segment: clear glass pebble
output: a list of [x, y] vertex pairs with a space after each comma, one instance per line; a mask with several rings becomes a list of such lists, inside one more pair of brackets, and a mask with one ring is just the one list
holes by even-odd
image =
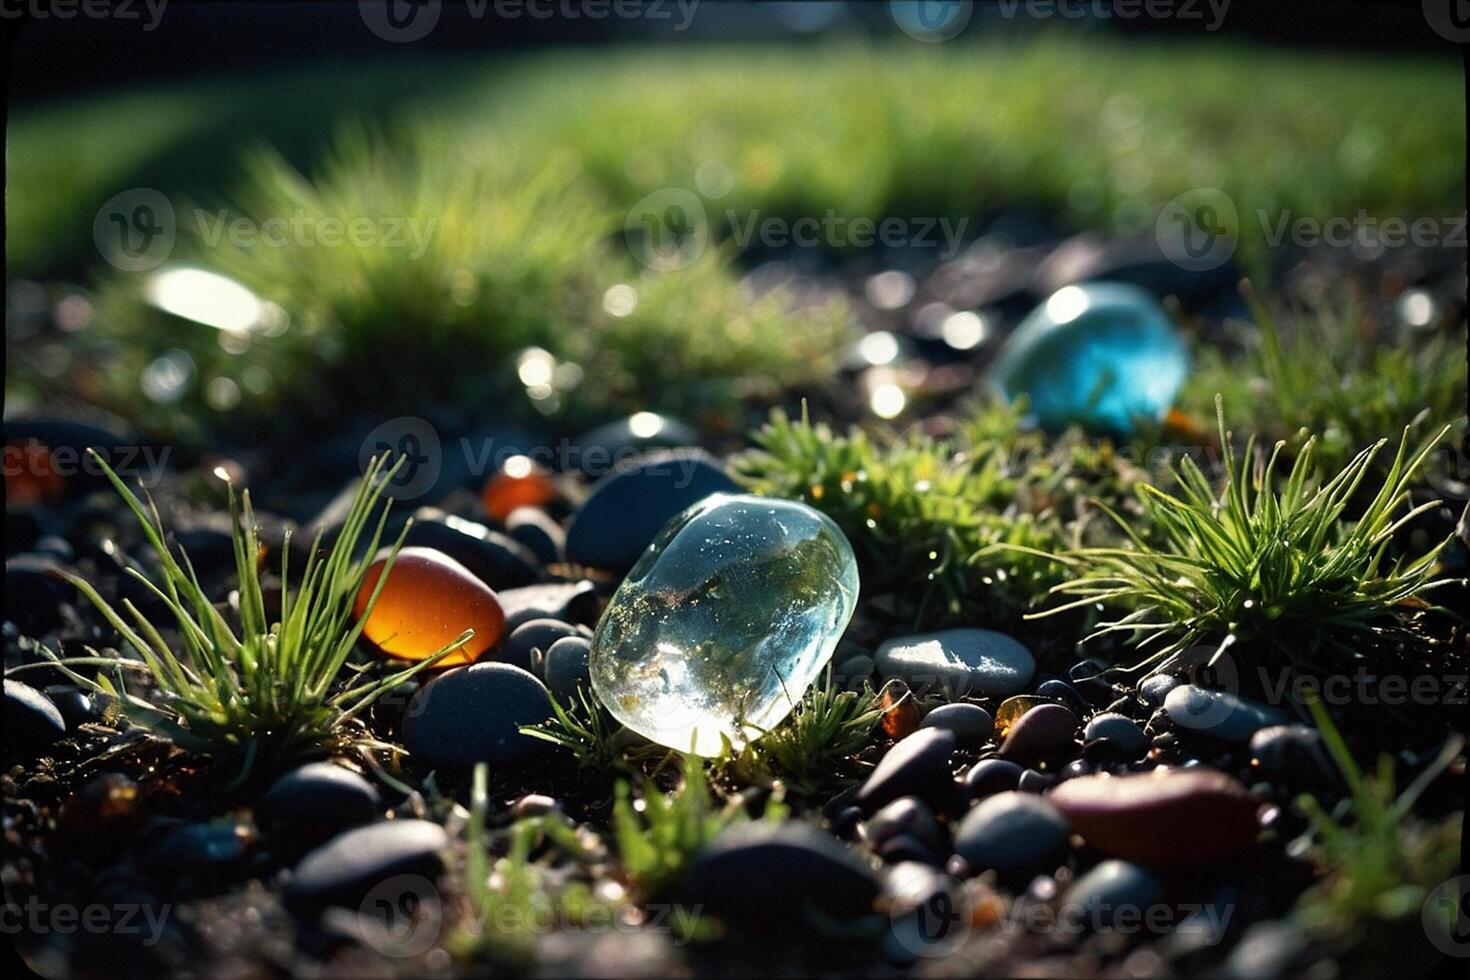
[[723, 737], [737, 747], [784, 720], [828, 661], [855, 609], [860, 584], [851, 545], [832, 520], [802, 503], [760, 497], [716, 494], [687, 509], [664, 527], [618, 589], [595, 631], [589, 663], [594, 692], [611, 713], [632, 730], [663, 745], [705, 756], [718, 755]]

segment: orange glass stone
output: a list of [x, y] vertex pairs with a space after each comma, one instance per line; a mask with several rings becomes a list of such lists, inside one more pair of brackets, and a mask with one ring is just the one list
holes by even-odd
[[511, 512], [522, 506], [541, 507], [555, 500], [560, 495], [546, 471], [536, 467], [525, 457], [514, 457], [506, 462], [504, 468], [488, 480], [481, 495], [486, 511], [491, 518], [503, 523]]
[[55, 464], [47, 447], [34, 439], [7, 441], [4, 448], [5, 488], [6, 505], [10, 508], [27, 507], [60, 497], [65, 489], [65, 479]]
[[[435, 666], [445, 667], [469, 664], [500, 642], [504, 631], [505, 615], [495, 593], [460, 563], [438, 551], [423, 547], [401, 548], [384, 587], [365, 624], [362, 635], [383, 654], [405, 660], [425, 660], [456, 639], [468, 628], [475, 633], [463, 646], [441, 659]], [[354, 615], [363, 616], [386, 563], [386, 555], [377, 559], [370, 567], [355, 602]]]

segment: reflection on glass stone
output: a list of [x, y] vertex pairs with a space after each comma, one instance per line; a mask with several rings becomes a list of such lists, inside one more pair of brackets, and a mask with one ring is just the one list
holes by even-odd
[[992, 370], [992, 381], [1009, 401], [1024, 396], [1035, 421], [1048, 431], [1062, 431], [1074, 423], [1092, 431], [1125, 436], [1132, 434], [1139, 419], [1162, 421], [1188, 373], [1187, 349], [1162, 306], [1147, 291], [1128, 284], [1099, 282], [1063, 287], [1029, 315], [1009, 339]]
[[829, 659], [854, 611], [860, 585], [852, 549], [840, 530], [826, 516], [801, 503], [766, 498], [717, 494], [699, 502], [669, 522], [636, 564], [611, 601], [595, 633], [590, 658], [592, 685], [601, 702], [626, 726], [660, 744], [706, 756], [719, 754], [722, 735], [737, 746], [776, 725], [789, 713]]

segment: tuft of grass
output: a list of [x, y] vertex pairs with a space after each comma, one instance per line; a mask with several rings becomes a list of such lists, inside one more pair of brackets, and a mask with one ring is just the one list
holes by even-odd
[[752, 438], [756, 448], [732, 460], [732, 472], [751, 492], [800, 500], [830, 516], [852, 542], [861, 567], [866, 594], [894, 591], [912, 600], [909, 612], [917, 623], [965, 618], [969, 622], [1007, 627], [1018, 624], [1021, 614], [1057, 580], [1057, 564], [1037, 554], [1060, 547], [1063, 532], [1053, 510], [1032, 513], [1016, 505], [1027, 471], [1015, 467], [1007, 446], [998, 440], [966, 438], [938, 440], [921, 435], [874, 437], [856, 428], [842, 436], [804, 416], [795, 422], [778, 409]]
[[1463, 330], [1457, 339], [1444, 330], [1404, 337], [1383, 336], [1360, 316], [1357, 305], [1348, 299], [1340, 310], [1315, 309], [1294, 317], [1284, 330], [1269, 306], [1248, 286], [1243, 290], [1258, 329], [1247, 334], [1243, 358], [1233, 359], [1214, 347], [1201, 352], [1199, 368], [1187, 382], [1179, 400], [1186, 415], [1207, 416], [1217, 394], [1246, 415], [1250, 428], [1263, 438], [1286, 440], [1288, 450], [1296, 454], [1315, 433], [1314, 453], [1320, 466], [1331, 471], [1345, 467], [1361, 447], [1414, 428], [1424, 432], [1463, 417], [1466, 398]]
[[469, 817], [466, 827], [465, 887], [471, 913], [470, 922], [452, 941], [461, 955], [482, 956], [520, 972], [533, 965], [535, 938], [549, 925], [612, 921], [617, 907], [593, 895], [591, 888], [583, 882], [569, 882], [554, 891], [544, 868], [531, 858], [534, 850], [547, 841], [576, 861], [589, 862], [605, 858], [600, 840], [585, 838], [564, 814], [555, 813], [518, 820], [507, 829], [508, 844], [505, 855], [490, 863], [489, 854], [488, 811], [488, 766], [480, 762], [473, 771]]
[[624, 764], [631, 754], [641, 756], [651, 750], [663, 754], [662, 748], [652, 746], [616, 720], [589, 689], [579, 685], [569, 705], [563, 705], [555, 695], [550, 695], [553, 716], [542, 722], [520, 728], [521, 733], [563, 748], [572, 754], [579, 770], [597, 771]]
[[[1318, 700], [1307, 704], [1349, 792], [1352, 822], [1335, 819], [1309, 794], [1299, 798], [1296, 805], [1311, 820], [1324, 877], [1300, 897], [1292, 914], [1307, 927], [1347, 931], [1373, 921], [1418, 920], [1428, 892], [1455, 875], [1459, 865], [1460, 813], [1433, 824], [1415, 818], [1411, 810], [1421, 794], [1451, 763], [1465, 744], [1457, 735], [1438, 756], [1400, 795], [1397, 790], [1392, 756], [1381, 754], [1375, 773], [1365, 774], [1351, 755], [1340, 733]], [[1451, 910], [1449, 924], [1458, 910]]]
[[1386, 439], [1364, 449], [1330, 479], [1321, 482], [1314, 465], [1315, 440], [1309, 438], [1278, 489], [1275, 476], [1285, 445], [1279, 442], [1264, 460], [1256, 451], [1254, 437], [1238, 459], [1224, 425], [1223, 402], [1216, 399], [1217, 424], [1224, 457], [1225, 484], [1218, 494], [1194, 460], [1186, 456], [1176, 472], [1178, 497], [1145, 483], [1137, 488], [1153, 544], [1110, 508], [1106, 508], [1132, 546], [1077, 549], [1062, 558], [1077, 575], [1052, 590], [1073, 600], [1036, 615], [1043, 616], [1096, 604], [1129, 610], [1122, 618], [1103, 622], [1092, 636], [1120, 633], [1149, 653], [1143, 664], [1164, 662], [1202, 641], [1234, 637], [1234, 642], [1306, 667], [1323, 651], [1352, 654], [1365, 636], [1401, 626], [1423, 603], [1420, 597], [1435, 585], [1436, 561], [1449, 538], [1417, 557], [1389, 557], [1394, 533], [1437, 501], [1404, 510], [1414, 474], [1443, 436], [1444, 429], [1410, 454], [1407, 430], [1377, 489], [1354, 521], [1346, 513], [1366, 480], [1378, 478], [1372, 466]]
[[[118, 338], [131, 362], [118, 371], [114, 398], [135, 404], [137, 373], [167, 345], [183, 348], [195, 364], [197, 380], [187, 397], [204, 419], [253, 418], [287, 409], [307, 417], [327, 416], [355, 403], [418, 405], [425, 399], [460, 410], [491, 402], [580, 421], [618, 411], [728, 411], [740, 397], [830, 375], [851, 327], [840, 306], [796, 313], [780, 290], [752, 302], [739, 287], [726, 252], [712, 247], [686, 268], [657, 272], [641, 268], [618, 236], [624, 216], [591, 186], [566, 152], [528, 159], [499, 144], [477, 152], [419, 125], [384, 137], [348, 128], [320, 170], [307, 177], [274, 152], [257, 152], [246, 160], [246, 180], [232, 208], [183, 226], [179, 264], [225, 275], [280, 309], [275, 327], [223, 337], [203, 326], [183, 331], [147, 299], [148, 278], [115, 274], [100, 292], [98, 322]], [[223, 229], [242, 216], [262, 230], [303, 227], [277, 241], [232, 239]], [[209, 384], [221, 377], [247, 396], [236, 407], [208, 403]], [[366, 224], [367, 235], [330, 244], [314, 240], [324, 228], [352, 229]], [[517, 369], [521, 354], [535, 349], [551, 357], [532, 374]], [[615, 286], [621, 300], [604, 302]]]
[[743, 748], [740, 753], [726, 756], [730, 770], [749, 776], [757, 774], [764, 780], [778, 779], [796, 793], [809, 798], [851, 777], [854, 757], [865, 746], [884, 714], [876, 694], [869, 686], [860, 691], [842, 690], [831, 682], [830, 668], [825, 677], [811, 688], [787, 719]]
[[[636, 801], [627, 782], [617, 784], [611, 822], [612, 839], [625, 875], [645, 900], [665, 895], [683, 880], [696, 854], [725, 828], [747, 817], [739, 799], [719, 807], [714, 800], [702, 759], [691, 754], [683, 758], [683, 783], [679, 791], [665, 794], [652, 780], [646, 782], [642, 796]], [[780, 820], [785, 816], [785, 805], [773, 794], [767, 805], [764, 818]]]
[[[262, 553], [248, 490], [237, 500], [232, 486], [229, 491], [239, 602], [238, 632], [205, 593], [186, 553], [175, 555], [166, 543], [166, 531], [155, 504], [140, 500], [96, 452], [92, 455], [137, 520], [160, 563], [161, 581], [154, 582], [135, 570], [129, 570], [169, 609], [181, 641], [175, 649], [129, 600], [122, 600], [122, 615], [86, 580], [67, 572], [61, 575], [91, 602], [139, 659], [90, 651], [92, 656], [62, 659], [48, 652], [49, 661], [79, 684], [117, 700], [127, 721], [184, 749], [239, 768], [237, 784], [258, 767], [273, 770], [297, 758], [352, 744], [378, 746], [350, 736], [347, 726], [387, 690], [430, 665], [470, 638], [471, 630], [431, 658], [390, 674], [342, 683], [338, 679], [390, 573], [403, 537], [396, 540], [363, 617], [353, 620], [353, 605], [381, 540], [391, 500], [378, 501], [398, 465], [387, 467], [387, 455], [372, 460], [335, 541], [325, 554], [315, 541], [293, 595], [287, 547], [282, 549], [280, 572], [282, 584], [281, 613], [277, 623], [268, 620], [261, 582]], [[152, 689], [130, 690], [123, 674], [129, 670], [145, 675]], [[73, 669], [82, 666], [102, 668], [94, 679]]]

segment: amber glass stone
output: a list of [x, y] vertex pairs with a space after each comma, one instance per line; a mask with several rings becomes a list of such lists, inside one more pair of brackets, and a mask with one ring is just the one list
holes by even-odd
[[55, 464], [47, 447], [34, 440], [15, 440], [5, 442], [4, 459], [6, 473], [5, 488], [6, 504], [8, 508], [28, 507], [61, 497], [65, 489], [65, 479]]
[[[471, 663], [500, 642], [504, 629], [504, 613], [495, 592], [455, 560], [434, 549], [419, 547], [402, 548], [363, 630], [364, 637], [381, 652], [391, 657], [408, 660], [424, 660], [458, 638], [467, 629], [474, 629], [474, 637], [439, 661], [436, 666], [447, 667]], [[355, 602], [355, 615], [362, 617], [387, 561], [384, 554], [371, 565]]]
[[490, 478], [483, 489], [482, 498], [486, 511], [491, 518], [502, 523], [516, 509], [523, 506], [539, 508], [557, 499], [559, 493], [546, 470], [533, 466], [526, 457], [516, 457], [507, 461], [504, 468]]

